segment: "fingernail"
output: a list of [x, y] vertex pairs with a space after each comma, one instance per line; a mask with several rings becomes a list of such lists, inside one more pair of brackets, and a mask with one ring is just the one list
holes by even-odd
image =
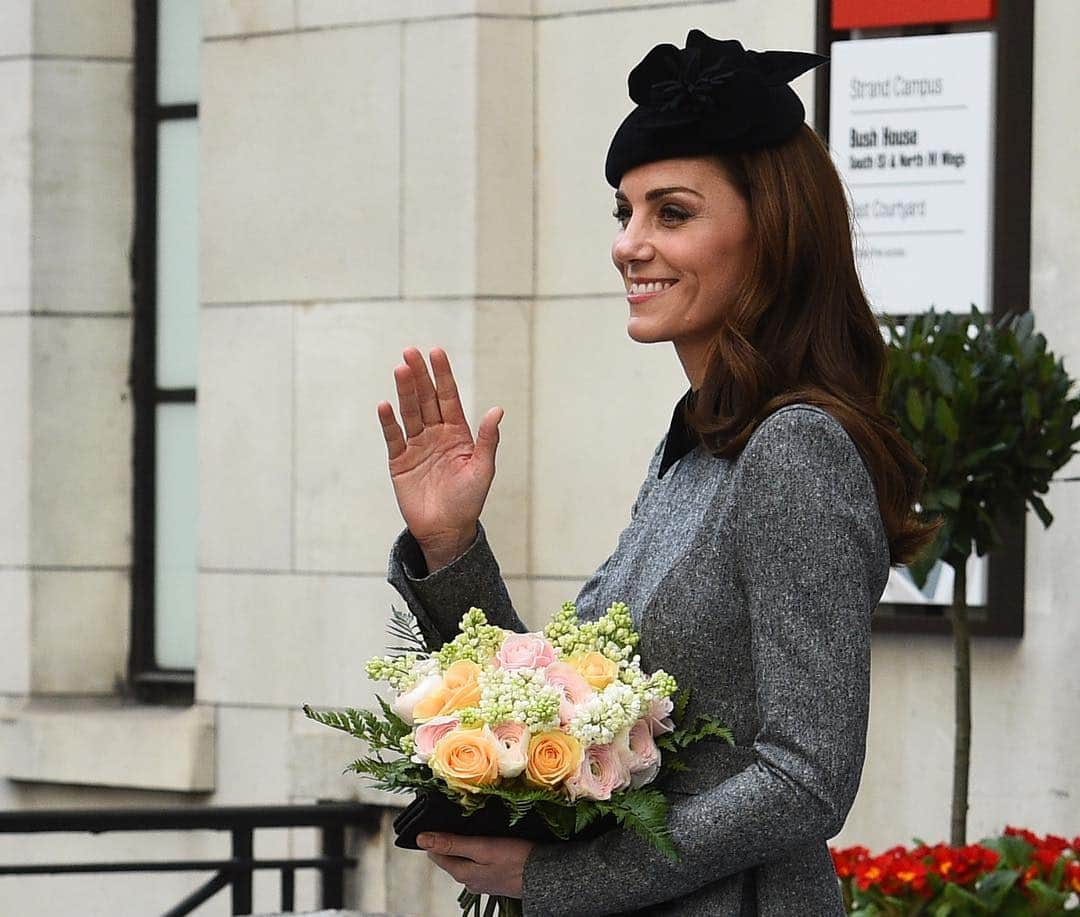
[[425, 848], [433, 846], [434, 840], [434, 836], [429, 833], [422, 833], [417, 836], [417, 842], [418, 846]]

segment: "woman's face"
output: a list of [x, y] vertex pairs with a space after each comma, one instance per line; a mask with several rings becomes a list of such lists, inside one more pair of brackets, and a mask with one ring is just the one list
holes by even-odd
[[629, 306], [628, 334], [642, 344], [672, 340], [693, 387], [699, 387], [708, 348], [749, 266], [751, 255], [751, 226], [748, 206], [717, 160], [706, 157], [685, 157], [643, 164], [625, 173], [615, 194], [615, 215], [620, 227], [612, 245], [612, 259], [625, 284]]

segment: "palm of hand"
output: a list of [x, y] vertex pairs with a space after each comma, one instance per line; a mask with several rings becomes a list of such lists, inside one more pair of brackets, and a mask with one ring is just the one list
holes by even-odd
[[494, 408], [484, 416], [475, 441], [466, 420], [447, 357], [439, 348], [432, 351], [431, 360], [435, 375], [434, 384], [419, 351], [411, 347], [404, 352], [405, 362], [394, 373], [404, 434], [388, 402], [379, 403], [378, 412], [387, 445], [390, 475], [401, 514], [418, 543], [460, 543], [471, 538], [494, 476], [494, 458], [502, 409]]

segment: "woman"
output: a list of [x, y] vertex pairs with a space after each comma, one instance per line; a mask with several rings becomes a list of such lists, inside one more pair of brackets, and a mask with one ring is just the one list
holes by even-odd
[[[911, 516], [923, 469], [879, 407], [885, 361], [883, 340], [855, 273], [845, 196], [825, 148], [803, 121], [804, 110], [787, 82], [824, 59], [795, 52], [754, 52], [693, 30], [684, 49], [660, 44], [629, 74], [630, 95], [638, 106], [621, 125], [609, 149], [605, 175], [615, 191], [617, 230], [611, 256], [628, 292], [630, 335], [637, 342], [672, 341], [690, 385], [657, 449], [617, 547], [576, 598], [583, 618], [597, 617], [614, 600], [626, 601], [634, 612], [644, 669], [664, 668], [693, 692], [688, 716], [709, 712], [733, 727], [735, 746], [709, 741], [693, 747], [690, 767], [665, 783], [673, 804], [669, 824], [682, 860], [674, 865], [622, 829], [588, 842], [549, 844], [443, 835], [426, 839], [429, 856], [471, 890], [521, 897], [527, 917], [597, 914], [816, 916], [843, 913], [826, 841], [840, 830], [857, 790], [864, 754], [869, 688], [870, 616], [885, 587], [890, 565], [910, 561], [935, 531]], [[450, 639], [463, 610], [477, 604], [500, 626], [522, 631], [478, 519], [493, 476], [501, 409], [489, 410], [472, 441], [444, 351], [431, 351], [432, 381], [420, 352], [410, 348], [394, 373], [404, 433], [387, 401], [378, 405], [396, 495], [407, 527], [392, 549], [389, 577], [432, 640]]]

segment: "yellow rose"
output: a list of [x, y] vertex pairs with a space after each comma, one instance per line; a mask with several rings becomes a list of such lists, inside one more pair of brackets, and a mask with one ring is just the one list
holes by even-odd
[[554, 788], [568, 777], [577, 772], [581, 765], [584, 752], [579, 740], [572, 736], [556, 729], [531, 736], [529, 744], [525, 776], [529, 782], [542, 787]]
[[576, 656], [568, 660], [592, 688], [598, 692], [614, 681], [619, 667], [616, 663], [600, 653], [593, 651], [582, 657]]
[[414, 722], [423, 722], [438, 716], [445, 716], [464, 708], [478, 705], [481, 697], [481, 690], [478, 680], [481, 669], [479, 665], [469, 660], [458, 660], [449, 667], [443, 675], [441, 687], [433, 691], [416, 704], [413, 710]]
[[443, 779], [450, 787], [472, 793], [477, 792], [479, 787], [494, 784], [499, 778], [499, 745], [488, 726], [482, 728], [456, 729], [440, 738], [435, 744], [432, 755], [428, 762], [433, 773]]

